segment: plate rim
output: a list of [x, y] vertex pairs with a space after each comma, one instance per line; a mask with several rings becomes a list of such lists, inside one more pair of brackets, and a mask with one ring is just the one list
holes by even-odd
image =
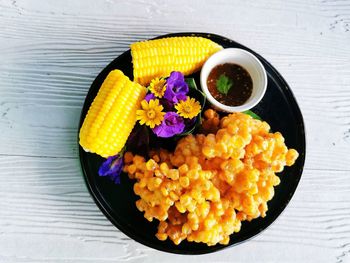
[[251, 236], [238, 241], [232, 244], [226, 245], [207, 246], [206, 248], [194, 251], [160, 247], [142, 239], [125, 229], [112, 215], [108, 205], [106, 206], [100, 201], [105, 199], [104, 198], [96, 186], [91, 183], [85, 166], [83, 165], [85, 152], [79, 144], [79, 132], [85, 116], [83, 116], [86, 107], [91, 106], [87, 104], [87, 98], [92, 96], [91, 95], [95, 81], [101, 77], [114, 63], [114, 61], [122, 56], [126, 56], [130, 54], [130, 49], [126, 50], [105, 66], [95, 78], [91, 84], [85, 98], [84, 103], [80, 115], [79, 125], [77, 133], [77, 142], [79, 150], [79, 155], [80, 167], [83, 174], [84, 180], [90, 194], [92, 196], [95, 203], [107, 219], [120, 231], [130, 238], [141, 244], [152, 248], [161, 251], [174, 254], [191, 255], [196, 255], [207, 254], [233, 247], [256, 237], [271, 226], [276, 220], [283, 213], [293, 197], [300, 182], [304, 170], [306, 151], [306, 138], [304, 118], [298, 103], [289, 85], [272, 64], [259, 54], [247, 47], [235, 41], [223, 36], [214, 33], [194, 32], [177, 32], [175, 33], [169, 33], [152, 38], [148, 40], [170, 37], [189, 36], [196, 36], [209, 38], [213, 37], [229, 43], [237, 45], [255, 55], [263, 64], [268, 66], [270, 71], [274, 72], [274, 78], [278, 80], [279, 84], [285, 84], [278, 86], [283, 90], [283, 94], [288, 93], [288, 101], [293, 104], [292, 110], [294, 114], [299, 115], [295, 118], [298, 120], [297, 126], [302, 136], [301, 147], [304, 151], [299, 156], [301, 159], [300, 164], [300, 168], [298, 171], [298, 176], [294, 186], [289, 193], [288, 199], [279, 207], [278, 211], [274, 214], [265, 228], [259, 228], [257, 232]]

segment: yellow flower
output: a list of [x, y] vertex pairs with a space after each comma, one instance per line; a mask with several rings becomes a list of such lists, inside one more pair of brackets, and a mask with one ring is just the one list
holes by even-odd
[[137, 118], [142, 126], [144, 124], [146, 125], [152, 128], [153, 128], [157, 125], [161, 124], [162, 121], [164, 117], [163, 106], [159, 104], [159, 100], [157, 99], [148, 101], [144, 100], [141, 103], [141, 109], [136, 111]]
[[179, 101], [175, 106], [176, 109], [178, 114], [183, 117], [191, 119], [198, 115], [201, 109], [201, 107], [200, 103], [193, 98], [187, 97], [188, 98], [184, 101]]
[[156, 78], [152, 80], [150, 84], [150, 90], [156, 97], [161, 98], [163, 97], [166, 89], [166, 79]]

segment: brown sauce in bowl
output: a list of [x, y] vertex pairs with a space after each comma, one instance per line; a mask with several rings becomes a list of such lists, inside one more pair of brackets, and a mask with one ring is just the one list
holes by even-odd
[[[244, 104], [250, 97], [252, 93], [253, 87], [252, 79], [247, 70], [239, 65], [230, 63], [226, 63], [224, 64], [218, 65], [212, 69], [209, 75], [207, 80], [207, 84], [209, 91], [214, 98], [221, 103], [228, 106], [239, 106]], [[230, 88], [223, 93], [222, 87], [227, 85], [228, 84]]]

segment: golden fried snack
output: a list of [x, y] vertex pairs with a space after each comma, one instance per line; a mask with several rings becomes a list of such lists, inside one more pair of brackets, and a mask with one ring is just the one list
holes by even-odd
[[127, 152], [124, 157], [125, 164], [124, 171], [128, 173], [130, 178], [138, 180], [134, 185], [134, 193], [141, 197], [136, 203], [137, 208], [144, 213], [144, 217], [151, 222], [154, 218], [160, 221], [158, 228], [157, 238], [161, 240], [171, 239], [176, 245], [183, 240], [206, 243], [210, 246], [218, 243], [223, 244], [228, 244], [230, 235], [240, 230], [241, 222], [265, 216], [268, 209], [267, 202], [274, 196], [274, 187], [280, 183], [280, 178], [274, 173], [283, 171], [284, 166], [292, 166], [299, 155], [296, 150], [286, 148], [283, 136], [279, 133], [270, 133], [270, 126], [265, 122], [254, 119], [244, 113], [233, 113], [220, 119], [217, 113], [211, 109], [204, 112], [206, 124], [202, 126], [206, 134], [189, 135], [179, 140], [173, 153], [162, 149], [150, 152], [148, 160], [140, 156]]

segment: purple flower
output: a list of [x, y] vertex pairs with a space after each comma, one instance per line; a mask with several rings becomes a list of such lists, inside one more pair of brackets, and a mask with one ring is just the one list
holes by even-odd
[[180, 72], [172, 71], [167, 81], [166, 88], [164, 96], [166, 99], [174, 103], [178, 103], [179, 100], [186, 100], [186, 96], [189, 90], [188, 84], [185, 82], [184, 75]]
[[109, 157], [107, 159], [100, 167], [98, 172], [99, 174], [99, 176], [108, 176], [114, 183], [119, 184], [120, 184], [120, 175], [122, 171], [123, 165], [123, 155], [121, 154], [117, 154], [117, 155]]
[[150, 93], [146, 95], [144, 99], [145, 100], [148, 102], [153, 99], [156, 99], [155, 95], [152, 93]]
[[174, 135], [182, 133], [185, 127], [184, 121], [182, 117], [180, 117], [177, 113], [173, 112], [167, 112], [164, 117], [162, 123], [154, 128], [153, 127], [153, 132], [159, 137], [168, 138], [174, 136]]

